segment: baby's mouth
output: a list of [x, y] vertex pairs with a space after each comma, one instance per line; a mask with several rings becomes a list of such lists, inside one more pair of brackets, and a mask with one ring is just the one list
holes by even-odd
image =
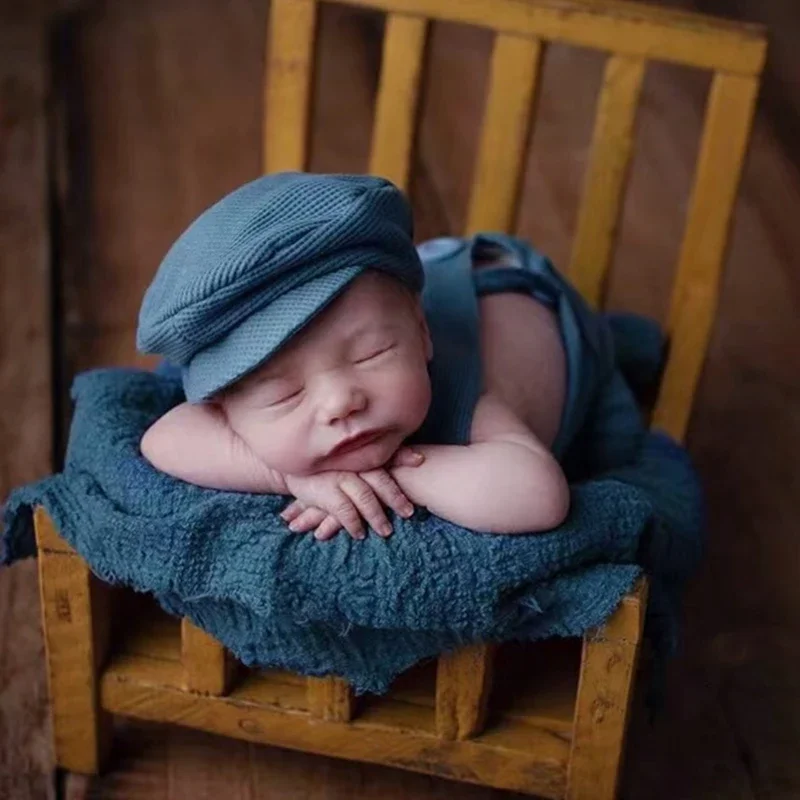
[[386, 430], [373, 430], [364, 432], [352, 437], [348, 437], [333, 448], [329, 453], [329, 457], [336, 456], [351, 452], [362, 448], [377, 441], [385, 436]]

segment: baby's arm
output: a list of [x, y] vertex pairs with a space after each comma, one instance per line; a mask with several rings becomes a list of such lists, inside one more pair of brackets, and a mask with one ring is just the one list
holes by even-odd
[[517, 533], [549, 530], [559, 525], [567, 515], [569, 507], [569, 488], [560, 466], [552, 455], [504, 403], [492, 395], [484, 395], [477, 405], [473, 421], [470, 444], [466, 446], [420, 445], [413, 448], [424, 455], [424, 460], [417, 468], [397, 467], [390, 471], [403, 492], [416, 504], [425, 506], [436, 515], [473, 530], [497, 533]]
[[267, 467], [229, 425], [222, 411], [213, 404], [195, 404], [184, 403], [175, 407], [153, 424], [143, 436], [140, 447], [142, 453], [157, 469], [195, 485], [222, 490], [259, 493], [288, 494], [285, 479], [280, 473]]
[[[141, 452], [157, 469], [190, 483], [214, 489], [265, 494], [292, 494], [303, 500], [290, 506], [296, 513], [290, 514], [287, 521], [303, 516], [301, 523], [316, 520], [314, 527], [321, 526], [320, 538], [329, 538], [343, 526], [356, 538], [364, 537], [362, 517], [377, 531], [388, 534], [391, 527], [381, 502], [406, 517], [414, 510], [386, 469], [378, 469], [359, 475], [341, 472], [326, 472], [308, 476], [285, 475], [268, 467], [230, 426], [223, 412], [214, 405], [184, 403], [176, 407], [154, 423], [146, 432], [140, 444]], [[419, 460], [410, 451], [396, 455], [397, 463], [416, 464]], [[338, 519], [334, 527], [327, 513], [318, 512], [315, 506], [337, 511]]]

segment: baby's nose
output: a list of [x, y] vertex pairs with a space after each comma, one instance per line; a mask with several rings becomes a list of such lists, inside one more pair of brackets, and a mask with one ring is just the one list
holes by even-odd
[[355, 385], [337, 382], [332, 382], [320, 389], [321, 397], [319, 408], [320, 421], [324, 424], [330, 424], [345, 419], [353, 414], [364, 410], [367, 404], [366, 395], [361, 388]]

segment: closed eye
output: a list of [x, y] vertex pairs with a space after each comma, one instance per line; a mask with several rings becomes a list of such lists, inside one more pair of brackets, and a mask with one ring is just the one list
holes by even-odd
[[356, 360], [355, 363], [360, 364], [369, 362], [393, 350], [396, 345], [392, 344], [374, 350]]
[[264, 398], [263, 402], [265, 407], [272, 408], [279, 407], [287, 404], [300, 398], [304, 391], [303, 386], [294, 391], [287, 391], [279, 395], [273, 395]]

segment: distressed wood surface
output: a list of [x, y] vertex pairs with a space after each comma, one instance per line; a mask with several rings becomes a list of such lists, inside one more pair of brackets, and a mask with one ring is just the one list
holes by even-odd
[[635, 682], [647, 596], [646, 584], [641, 581], [608, 621], [584, 638], [567, 781], [566, 800], [615, 800], [617, 793], [633, 686]]
[[407, 189], [413, 142], [416, 132], [419, 91], [424, 65], [424, 55], [428, 23], [425, 19], [394, 14], [387, 17], [386, 24], [379, 91], [376, 100], [375, 123], [372, 136], [369, 173], [386, 177], [402, 189]]
[[538, 40], [502, 33], [495, 40], [491, 62], [490, 85], [482, 127], [481, 142], [475, 166], [465, 234], [470, 235], [483, 230], [511, 232], [515, 226], [519, 195], [523, 174], [523, 158], [527, 146], [534, 109], [537, 80], [541, 53], [541, 44]]
[[82, 773], [95, 773], [101, 770], [111, 746], [111, 717], [101, 709], [99, 693], [99, 673], [105, 664], [110, 644], [111, 609], [108, 588], [93, 576], [85, 562], [65, 546], [49, 549], [46, 544], [56, 537], [52, 522], [41, 508], [35, 512], [37, 540], [40, 595], [48, 681], [48, 695], [54, 733], [55, 762], [62, 768]]
[[653, 425], [669, 433], [679, 441], [683, 440], [691, 412], [691, 403], [704, 361], [712, 326], [715, 322], [721, 273], [728, 247], [731, 219], [749, 139], [758, 86], [754, 78], [716, 74], [711, 88], [695, 181], [687, 215], [687, 227], [684, 237], [671, 302], [667, 328], [670, 338], [670, 351], [653, 416]]
[[317, 14], [317, 0], [272, 0], [268, 31], [269, 39], [264, 78], [265, 91], [263, 107], [266, 113], [264, 125], [263, 164], [264, 173], [307, 169], [308, 160], [309, 116], [310, 112], [313, 62]]
[[[798, 547], [793, 528], [800, 487], [795, 463], [800, 441], [796, 347], [800, 334], [794, 254], [800, 247], [793, 211], [800, 202], [797, 179], [761, 119], [745, 177], [711, 348], [687, 439], [708, 487], [711, 522], [708, 559], [686, 602], [688, 648], [674, 668], [665, 714], [654, 728], [637, 707], [623, 788], [627, 797], [747, 800], [794, 791], [798, 785], [789, 762], [800, 714], [796, 685], [780, 666], [791, 661], [800, 615], [796, 592]], [[134, 363], [131, 320], [142, 288], [169, 242], [202, 206], [260, 169], [260, 58], [265, 20], [262, 4], [233, 1], [223, 11], [210, 4], [147, 3], [104, 10], [82, 36], [73, 78], [82, 83], [92, 177], [93, 258], [68, 278], [81, 284], [70, 329], [72, 364]], [[451, 797], [453, 783], [404, 772], [261, 747], [185, 730], [137, 724], [122, 726], [112, 773], [94, 781], [71, 780], [74, 797], [153, 798], [211, 797], [219, 786], [232, 798], [307, 795], [318, 797]], [[702, 79], [659, 68], [646, 78], [636, 153], [609, 293], [615, 307], [635, 307], [665, 318], [668, 282], [681, 234], [681, 199], [687, 193], [701, 127]], [[537, 125], [525, 180], [519, 228], [563, 264], [567, 262], [591, 128], [599, 61], [590, 53], [553, 49], [545, 64]], [[485, 44], [473, 31], [446, 26], [433, 31], [436, 85], [429, 87], [423, 131], [426, 146], [411, 166], [420, 231], [460, 231], [470, 184], [462, 168], [477, 143]], [[42, 663], [26, 654], [37, 634], [35, 583], [16, 580], [31, 564], [0, 572], [2, 640], [16, 643], [3, 651], [5, 731], [25, 745], [23, 761], [15, 760], [15, 798], [49, 791], [42, 779], [49, 743], [36, 725], [43, 711], [31, 682]], [[322, 38], [323, 71], [348, 87], [333, 103], [322, 96], [316, 102], [329, 121], [313, 130], [312, 163], [327, 168], [365, 169], [377, 58], [374, 46], [355, 37], [343, 49]], [[458, 796], [470, 799], [509, 796], [464, 784]], [[340, 18], [330, 30], [343, 37], [369, 32]], [[202, 59], [193, 46], [211, 28]], [[347, 114], [352, 126], [336, 125], [336, 113]], [[429, 113], [439, 103], [449, 119]], [[123, 176], [127, 191], [111, 191]], [[468, 87], [462, 78], [467, 70], [476, 77]], [[766, 647], [767, 633], [783, 646]]]
[[315, 717], [325, 721], [346, 723], [353, 717], [353, 694], [347, 682], [339, 678], [329, 676], [321, 678], [310, 678], [306, 679], [308, 705], [310, 713]]
[[183, 669], [183, 684], [186, 689], [203, 694], [224, 695], [230, 689], [236, 673], [236, 663], [221, 644], [204, 631], [183, 618], [181, 626], [181, 661]]
[[[0, 315], [3, 327], [0, 337], [0, 502], [17, 485], [43, 477], [52, 469], [51, 384], [49, 357], [49, 265], [46, 122], [47, 54], [40, 24], [48, 8], [35, 3], [25, 8], [3, 9], [0, 13]], [[0, 796], [20, 800], [51, 800], [50, 770], [52, 761], [51, 730], [47, 707], [43, 646], [39, 623], [39, 603], [35, 563], [24, 563], [0, 570]], [[18, 13], [26, 20], [10, 21]]]
[[583, 0], [549, 0], [530, 2], [522, 0], [369, 0], [346, 0], [352, 5], [414, 15], [426, 15], [441, 20], [475, 25], [502, 32], [510, 32], [634, 56], [674, 62], [701, 68], [724, 70], [746, 75], [757, 74], [764, 64], [765, 50], [761, 26], [738, 24], [660, 7], [655, 4], [609, 0], [599, 3]]
[[235, 689], [228, 698], [194, 695], [174, 689], [176, 665], [163, 661], [145, 665], [142, 657], [121, 656], [111, 663], [102, 679], [102, 701], [105, 708], [122, 715], [195, 727], [227, 736], [360, 761], [377, 762], [464, 781], [540, 794], [557, 799], [563, 793], [568, 745], [562, 738], [532, 727], [522, 729], [514, 725], [496, 725], [477, 741], [445, 742], [437, 739], [425, 728], [426, 710], [408, 705], [375, 705], [371, 713], [361, 713], [354, 722], [347, 724], [319, 719], [310, 723], [304, 714], [290, 713], [266, 706], [241, 703]]
[[446, 740], [464, 740], [481, 733], [485, 725], [492, 685], [493, 667], [496, 648], [490, 645], [481, 644], [462, 648], [439, 658], [436, 682], [436, 732], [439, 737]]
[[575, 236], [567, 272], [574, 285], [594, 307], [601, 307], [605, 299], [606, 278], [611, 264], [634, 138], [634, 127], [646, 64], [642, 59], [616, 55], [610, 57], [606, 65], [596, 116], [590, 158], [588, 163]]

